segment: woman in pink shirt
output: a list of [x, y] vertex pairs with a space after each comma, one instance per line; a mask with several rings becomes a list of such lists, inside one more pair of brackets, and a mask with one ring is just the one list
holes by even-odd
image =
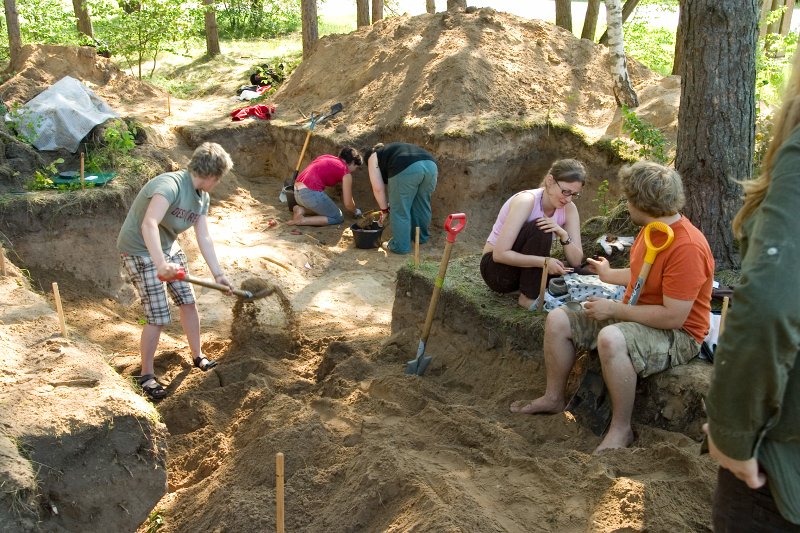
[[[540, 188], [518, 192], [503, 205], [483, 250], [480, 268], [483, 279], [492, 290], [502, 293], [520, 291], [518, 302], [523, 307], [533, 310], [539, 296], [541, 277], [545, 259], [549, 257], [553, 240], [558, 238], [563, 246], [567, 261], [571, 267], [578, 267], [583, 259], [579, 215], [576, 207], [572, 201], [580, 197], [586, 175], [585, 167], [575, 159], [563, 159], [553, 163], [542, 183]], [[550, 259], [547, 264], [548, 275], [559, 276], [573, 270], [556, 259]]]
[[[325, 192], [325, 188], [342, 183], [342, 193], [344, 205], [350, 212], [355, 213], [356, 208], [352, 193], [352, 172], [363, 164], [363, 159], [359, 152], [351, 147], [344, 147], [338, 157], [331, 155], [322, 155], [313, 160], [299, 175], [294, 184], [294, 196], [297, 204], [293, 209], [293, 218], [286, 224], [293, 225], [299, 225], [320, 226], [341, 224], [344, 220], [343, 213]], [[306, 210], [316, 213], [306, 217]]]

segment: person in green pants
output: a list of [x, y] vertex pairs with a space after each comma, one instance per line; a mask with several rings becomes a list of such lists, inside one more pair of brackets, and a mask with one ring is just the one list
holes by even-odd
[[429, 238], [429, 228], [431, 220], [431, 196], [437, 186], [438, 168], [433, 156], [422, 148], [413, 144], [396, 142], [384, 145], [380, 143], [363, 151], [374, 196], [381, 211], [380, 221], [382, 225], [388, 217], [392, 227], [392, 238], [381, 245], [388, 251], [399, 254], [408, 254], [412, 248], [411, 244], [416, 232], [416, 227], [420, 227], [420, 243], [425, 243]]

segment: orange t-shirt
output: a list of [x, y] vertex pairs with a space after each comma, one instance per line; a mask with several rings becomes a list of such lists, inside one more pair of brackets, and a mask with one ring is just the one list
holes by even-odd
[[[694, 304], [682, 328], [701, 344], [708, 333], [710, 317], [710, 306], [714, 269], [714, 259], [705, 236], [683, 216], [670, 226], [675, 234], [672, 244], [666, 249], [658, 253], [639, 297], [637, 305], [662, 305], [664, 296], [683, 301], [694, 300]], [[631, 280], [627, 287], [623, 302], [627, 303], [644, 261], [646, 247], [643, 229], [637, 236], [631, 250]], [[666, 241], [666, 235], [658, 231], [653, 231], [650, 236], [654, 246], [658, 247]]]

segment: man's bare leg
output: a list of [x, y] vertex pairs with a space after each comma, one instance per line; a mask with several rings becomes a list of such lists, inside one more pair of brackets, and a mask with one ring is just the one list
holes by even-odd
[[572, 341], [571, 327], [566, 313], [560, 309], [555, 309], [548, 314], [545, 325], [544, 350], [547, 383], [544, 395], [534, 400], [523, 400], [512, 403], [510, 407], [511, 412], [527, 414], [555, 414], [563, 411], [566, 405], [565, 390], [568, 377], [575, 361], [575, 351]]
[[637, 376], [629, 356], [625, 339], [621, 331], [613, 326], [609, 326], [600, 331], [598, 338], [598, 351], [602, 366], [603, 377], [610, 395], [612, 406], [612, 419], [607, 433], [594, 452], [595, 453], [608, 449], [623, 448], [630, 446], [634, 438], [631, 421], [635, 397]]

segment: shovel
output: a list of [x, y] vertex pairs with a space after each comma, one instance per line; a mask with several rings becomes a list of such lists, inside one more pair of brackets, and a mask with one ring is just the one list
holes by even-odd
[[450, 214], [445, 221], [444, 227], [448, 234], [443, 256], [437, 276], [423, 329], [422, 335], [418, 347], [416, 358], [408, 362], [405, 370], [405, 374], [412, 375], [423, 375], [431, 361], [433, 356], [424, 356], [427, 339], [429, 335], [441, 288], [443, 284], [453, 244], [455, 242], [456, 236], [466, 225], [466, 215], [462, 213]]
[[[591, 358], [577, 390], [565, 409], [573, 415], [577, 421], [599, 436], [603, 434], [609, 425], [612, 414], [612, 407], [602, 374], [602, 369], [599, 358], [595, 354], [591, 354]], [[636, 304], [658, 253], [666, 249], [674, 239], [674, 233], [671, 227], [660, 221], [648, 223], [644, 230], [644, 239], [647, 250], [642, 267], [631, 294], [628, 304], [632, 306]], [[660, 246], [656, 247], [652, 242], [651, 233], [655, 230], [666, 234], [666, 241]]]
[[195, 277], [188, 274], [181, 267], [174, 279], [166, 279], [159, 276], [160, 281], [170, 281], [179, 280], [221, 291], [226, 293], [230, 292], [246, 301], [251, 301], [269, 296], [275, 291], [274, 287], [266, 286], [253, 292], [246, 290], [231, 289], [226, 285], [220, 284], [200, 278]]
[[293, 196], [293, 186], [295, 181], [298, 176], [306, 150], [309, 144], [311, 135], [315, 125], [324, 122], [343, 110], [342, 103], [337, 103], [333, 105], [328, 113], [321, 115], [315, 115], [312, 111], [311, 117], [308, 123], [308, 131], [294, 172], [290, 179], [285, 182], [278, 199], [282, 202], [288, 202], [289, 211], [292, 211], [295, 204]]

